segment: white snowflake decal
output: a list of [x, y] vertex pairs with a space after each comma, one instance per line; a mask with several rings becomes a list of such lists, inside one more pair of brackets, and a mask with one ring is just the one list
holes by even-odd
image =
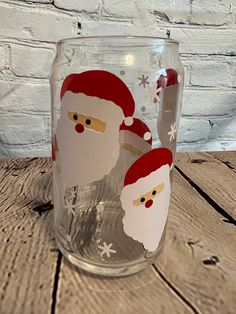
[[75, 204], [73, 204], [73, 200], [69, 200], [65, 199], [65, 204], [66, 202], [65, 207], [70, 215], [71, 212], [73, 215], [75, 215], [74, 208], [75, 208]]
[[76, 198], [76, 190], [72, 190], [70, 191], [71, 193], [70, 198], [73, 198], [71, 199]]
[[144, 77], [146, 76], [144, 75], [143, 73], [141, 77], [139, 77], [137, 78], [141, 81], [139, 85], [140, 87], [142, 84], [145, 89], [146, 85], [150, 85], [149, 84], [148, 80], [149, 76]]
[[103, 246], [98, 246], [98, 248], [102, 250], [100, 254], [101, 256], [102, 257], [105, 253], [106, 255], [109, 259], [111, 255], [110, 254], [110, 253], [114, 253], [115, 255], [116, 251], [112, 249], [111, 248], [113, 244], [113, 243], [108, 244], [105, 242], [103, 242]]
[[173, 141], [174, 141], [176, 137], [177, 128], [176, 123], [172, 124], [171, 125], [171, 129], [168, 133], [168, 134], [170, 137], [170, 139], [168, 140]]
[[149, 89], [148, 92], [148, 97], [151, 102], [156, 103], [158, 101], [160, 101], [159, 94], [158, 96], [159, 92], [163, 89], [161, 87], [157, 88], [155, 85], [153, 89]]

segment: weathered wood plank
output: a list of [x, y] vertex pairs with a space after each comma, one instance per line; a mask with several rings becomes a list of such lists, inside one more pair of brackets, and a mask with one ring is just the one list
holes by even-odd
[[[134, 276], [120, 279], [102, 279], [80, 272], [63, 260], [60, 276], [56, 307], [56, 313], [159, 313], [222, 313], [230, 314], [235, 312], [236, 276], [234, 264], [236, 260], [234, 226], [223, 222], [222, 218], [180, 175], [176, 173], [166, 244], [157, 264], [160, 274], [154, 272], [152, 268]], [[51, 175], [48, 171], [51, 163], [46, 159], [31, 159], [15, 160], [0, 160], [0, 216], [2, 240], [3, 245], [0, 249], [0, 266], [2, 270], [0, 277], [0, 313], [8, 314], [29, 313], [50, 313], [54, 276], [57, 256], [52, 228], [52, 212], [36, 212], [32, 209], [43, 203], [47, 203], [51, 198]], [[235, 176], [232, 170], [211, 156], [212, 160], [200, 164], [196, 162], [191, 165], [214, 164], [220, 163], [224, 167], [224, 176], [227, 184], [228, 176]], [[210, 154], [198, 154], [198, 158], [203, 160]], [[229, 204], [228, 195], [222, 194], [222, 198], [226, 198]], [[174, 293], [173, 285], [179, 293]]]
[[40, 211], [33, 211], [35, 207], [51, 200], [51, 173], [50, 168], [51, 164], [49, 159], [22, 159], [0, 160], [0, 221], [1, 227], [0, 266], [1, 270], [0, 275], [0, 313], [8, 314], [39, 313], [50, 313], [54, 280], [54, 275], [58, 253], [55, 250], [55, 243], [52, 222], [53, 222], [52, 211], [45, 212], [40, 215]]
[[101, 278], [93, 275], [89, 275], [83, 272], [78, 270], [63, 259], [60, 276], [59, 287], [57, 297], [57, 301], [56, 314], [62, 314], [66, 313], [75, 314], [79, 313], [88, 314], [118, 314], [122, 313], [129, 314], [146, 313], [144, 314], [163, 313], [192, 313], [191, 309], [184, 304], [166, 285], [151, 266], [142, 272], [132, 276], [121, 278]]
[[[235, 266], [236, 254], [236, 239], [235, 226], [227, 223], [223, 221], [221, 215], [212, 209], [205, 199], [201, 197], [191, 185], [176, 171], [174, 177], [173, 192], [165, 244], [162, 253], [156, 261], [156, 266], [170, 283], [187, 298], [197, 311], [199, 313], [216, 314], [214, 313], [235, 314], [236, 292], [236, 270]], [[197, 158], [207, 160], [207, 155], [197, 154]]]
[[210, 152], [210, 154], [219, 160], [220, 160], [225, 164], [227, 165], [229, 169], [230, 169], [236, 173], [236, 151], [232, 151], [230, 152]]
[[[208, 153], [187, 153], [183, 154], [176, 154], [176, 162], [178, 167], [196, 184], [233, 218], [236, 219], [236, 178], [235, 173], [219, 160], [218, 160]], [[227, 155], [227, 151], [225, 154]]]

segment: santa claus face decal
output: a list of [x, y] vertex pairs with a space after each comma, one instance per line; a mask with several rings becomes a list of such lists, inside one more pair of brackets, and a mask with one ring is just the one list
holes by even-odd
[[79, 133], [80, 133], [84, 132], [85, 128], [91, 130], [95, 132], [104, 133], [106, 129], [106, 123], [102, 121], [91, 116], [87, 116], [80, 114], [77, 112], [68, 112], [68, 117], [75, 125], [75, 130]]
[[147, 208], [151, 207], [153, 204], [153, 199], [157, 197], [164, 189], [166, 184], [162, 183], [160, 184], [152, 189], [153, 190], [149, 192], [144, 195], [142, 195], [137, 199], [133, 201], [133, 205], [136, 206], [144, 205]]
[[171, 151], [165, 148], [157, 148], [148, 152], [137, 160], [129, 169], [125, 177], [124, 183], [124, 187], [121, 193], [121, 199], [122, 207], [125, 212], [125, 215], [123, 219], [123, 226], [124, 232], [135, 240], [143, 244], [144, 248], [152, 252], [157, 249], [166, 223], [170, 199], [170, 167], [172, 164], [172, 155]]
[[119, 140], [119, 128], [125, 118], [131, 116], [134, 111], [134, 100], [129, 90], [122, 80], [107, 71], [94, 70], [68, 76], [63, 83], [61, 91], [61, 115], [59, 121], [58, 119], [56, 134], [64, 184], [68, 187], [79, 185], [84, 185], [101, 179], [112, 170], [118, 160], [120, 147]]

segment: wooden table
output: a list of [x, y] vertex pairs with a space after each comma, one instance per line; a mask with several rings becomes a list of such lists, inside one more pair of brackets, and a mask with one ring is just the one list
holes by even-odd
[[51, 161], [46, 158], [18, 159], [1, 159], [0, 164], [0, 217], [1, 225], [0, 268], [0, 314], [52, 313], [65, 314], [91, 314], [96, 313], [111, 314], [120, 313], [128, 314], [165, 313], [170, 314], [181, 313], [205, 313], [236, 314], [236, 308], [236, 200], [236, 152], [206, 153], [177, 154], [177, 165], [174, 177], [173, 192], [166, 239], [164, 248], [156, 263], [137, 275], [124, 278], [109, 279], [96, 277], [77, 270], [64, 259], [56, 247], [53, 228], [53, 214], [51, 200]]

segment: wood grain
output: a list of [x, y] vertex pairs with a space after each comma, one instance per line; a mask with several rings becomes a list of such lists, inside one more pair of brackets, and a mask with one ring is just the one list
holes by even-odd
[[[236, 271], [235, 267], [236, 253], [235, 244], [236, 240], [235, 226], [224, 218], [222, 214], [210, 205], [210, 198], [203, 199], [204, 193], [231, 215], [235, 214], [235, 201], [236, 175], [234, 171], [236, 156], [232, 153], [198, 153], [194, 154], [177, 154], [178, 165], [185, 177], [176, 171], [174, 177], [174, 185], [165, 246], [155, 265], [136, 275], [124, 278], [103, 278], [90, 275], [78, 270], [63, 258], [61, 264], [55, 244], [51, 206], [51, 162], [45, 158], [21, 159], [0, 159], [0, 216], [2, 244], [0, 248], [0, 313], [6, 314], [51, 313], [90, 314], [122, 313], [129, 314], [178, 313], [211, 314], [215, 313], [234, 314], [236, 299]], [[199, 194], [192, 181], [204, 192]]]
[[[236, 270], [235, 266], [236, 252], [235, 244], [236, 240], [235, 226], [223, 222], [220, 214], [215, 211], [177, 171], [175, 171], [173, 186], [173, 192], [171, 206], [167, 228], [166, 241], [161, 255], [157, 260], [156, 265], [158, 269], [164, 276], [168, 282], [176, 288], [192, 305], [197, 313], [204, 313], [211, 314], [216, 313], [235, 314], [236, 292]], [[197, 157], [208, 161], [207, 155], [199, 154]], [[228, 172], [223, 171], [222, 176], [226, 180], [228, 176]]]
[[39, 211], [40, 207], [34, 212], [34, 208], [51, 200], [51, 173], [50, 168], [51, 164], [49, 159], [24, 159], [0, 160], [0, 219], [1, 227], [0, 266], [1, 270], [0, 277], [0, 313], [6, 314], [51, 313], [52, 294], [54, 281], [54, 275], [58, 253], [55, 250], [55, 243], [52, 223], [53, 219], [51, 211]]
[[236, 152], [234, 151], [230, 152], [211, 152], [209, 153], [217, 159], [224, 163], [227, 167], [236, 173]]
[[208, 153], [186, 153], [184, 154], [176, 154], [176, 160], [177, 166], [198, 186], [208, 195], [223, 209], [236, 220], [236, 192], [236, 184], [235, 173], [219, 160], [218, 160]]
[[192, 312], [168, 287], [154, 270], [151, 266], [142, 272], [132, 276], [120, 278], [112, 278], [112, 279], [97, 277], [94, 275], [89, 275], [77, 270], [63, 258], [61, 269], [58, 294], [57, 295], [57, 303], [56, 314], [62, 314], [66, 313], [75, 314], [79, 313], [88, 314], [118, 314], [122, 313], [129, 314], [146, 313], [144, 314], [165, 313], [178, 313], [183, 314]]

